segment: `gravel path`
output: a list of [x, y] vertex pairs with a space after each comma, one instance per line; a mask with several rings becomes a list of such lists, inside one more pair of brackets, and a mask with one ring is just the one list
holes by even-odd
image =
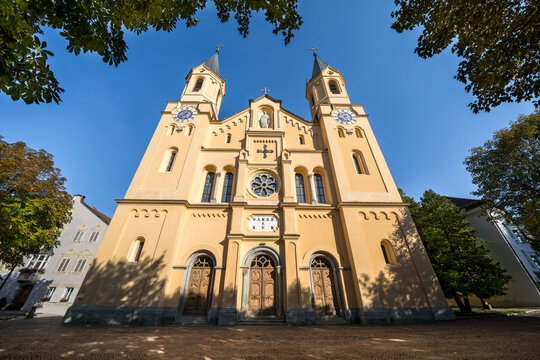
[[157, 327], [61, 326], [58, 317], [46, 317], [0, 321], [0, 359], [120, 359], [255, 359], [540, 359], [540, 313], [524, 316], [497, 316], [478, 319], [466, 319], [449, 322], [394, 326], [324, 326], [292, 327], [288, 326], [188, 327], [173, 326]]

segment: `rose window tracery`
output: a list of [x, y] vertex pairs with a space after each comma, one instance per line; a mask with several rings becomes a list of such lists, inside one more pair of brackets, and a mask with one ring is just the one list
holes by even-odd
[[265, 173], [263, 174], [256, 175], [253, 179], [251, 183], [251, 190], [257, 195], [263, 197], [267, 197], [272, 195], [277, 192], [278, 186], [276, 179], [270, 174]]

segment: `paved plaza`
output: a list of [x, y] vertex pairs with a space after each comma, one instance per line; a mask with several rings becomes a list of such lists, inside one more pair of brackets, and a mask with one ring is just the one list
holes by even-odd
[[248, 326], [226, 327], [208, 326], [186, 327], [178, 326], [142, 327], [64, 326], [59, 323], [60, 317], [43, 317], [0, 321], [0, 359], [204, 359], [416, 359], [540, 359], [540, 311], [517, 316], [499, 316], [463, 319], [449, 322], [392, 326], [315, 326], [303, 327], [281, 326]]

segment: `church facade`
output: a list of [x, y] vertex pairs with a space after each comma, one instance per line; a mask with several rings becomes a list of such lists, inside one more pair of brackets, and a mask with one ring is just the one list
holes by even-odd
[[282, 102], [266, 94], [249, 101], [249, 106], [224, 119], [217, 118], [225, 90], [225, 82], [219, 72], [218, 49], [210, 59], [190, 71], [180, 100], [168, 103], [124, 199], [118, 200], [118, 207], [75, 302], [64, 318], [65, 323], [149, 324], [216, 323], [222, 325], [264, 322], [286, 322], [292, 324], [336, 323], [387, 323], [452, 319], [454, 314], [448, 306], [406, 206], [402, 201], [362, 106], [350, 103], [343, 77], [339, 71], [323, 63], [315, 52], [312, 78], [306, 85], [306, 95], [311, 111], [311, 120], [305, 120], [282, 107]]

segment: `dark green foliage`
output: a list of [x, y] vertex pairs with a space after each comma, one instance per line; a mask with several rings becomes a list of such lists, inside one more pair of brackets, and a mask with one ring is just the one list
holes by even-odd
[[460, 63], [455, 78], [465, 84], [466, 91], [472, 93], [476, 100], [469, 105], [473, 112], [486, 111], [502, 103], [533, 100], [536, 107], [540, 106], [540, 0], [494, 0], [482, 1], [460, 0], [449, 1], [429, 0], [394, 0], [399, 9], [391, 14], [395, 21], [391, 27], [399, 33], [419, 27], [424, 28], [418, 39], [418, 45], [415, 52], [424, 59], [437, 55], [450, 46], [451, 51], [463, 59]]
[[[23, 99], [26, 103], [59, 102], [63, 91], [48, 64], [48, 57], [54, 55], [47, 48], [46, 42], [40, 39], [44, 27], [60, 30], [60, 35], [68, 41], [67, 50], [76, 54], [83, 52], [94, 52], [100, 55], [105, 63], [116, 66], [127, 60], [126, 54], [127, 46], [124, 40], [124, 29], [139, 34], [151, 28], [157, 30], [172, 31], [180, 20], [190, 27], [197, 25], [197, 12], [205, 8], [208, 0], [135, 0], [131, 1], [105, 0], [60, 1], [52, 0], [2, 0], [0, 4], [0, 91], [10, 95], [13, 100]], [[294, 31], [299, 29], [302, 21], [297, 11], [297, 0], [262, 1], [258, 0], [214, 0], [218, 18], [223, 22], [227, 22], [232, 12], [238, 24], [238, 30], [243, 37], [247, 36], [252, 13], [260, 11], [264, 13], [267, 21], [274, 26], [273, 33], [282, 35], [286, 44], [290, 42]]]
[[415, 202], [412, 198], [403, 195], [403, 200], [410, 203], [410, 211], [444, 293], [447, 298], [456, 298], [462, 311], [470, 311], [470, 307], [462, 304], [460, 300], [461, 296], [468, 304], [468, 296], [475, 295], [484, 299], [504, 294], [506, 290], [506, 285], [510, 279], [502, 268], [489, 257], [486, 249], [480, 244], [473, 229], [465, 220], [464, 211], [458, 208], [446, 198], [437, 194], [431, 190], [427, 190], [419, 202]]
[[495, 133], [493, 139], [485, 142], [483, 146], [472, 148], [470, 154], [464, 162], [473, 178], [473, 183], [477, 185], [479, 189], [473, 193], [490, 202], [491, 206], [502, 211], [495, 213], [504, 215], [507, 221], [512, 222], [526, 229], [528, 233], [533, 236], [529, 240], [536, 250], [540, 252], [540, 110], [530, 115], [518, 117], [517, 121], [511, 123], [509, 128], [500, 130]]
[[69, 221], [72, 204], [70, 195], [65, 191], [64, 185], [65, 180], [60, 174], [60, 170], [54, 167], [52, 155], [43, 150], [37, 151], [29, 148], [21, 142], [11, 144], [4, 141], [0, 138], [0, 261], [12, 268], [20, 264], [24, 257], [48, 250], [56, 245], [59, 232], [65, 223]]

